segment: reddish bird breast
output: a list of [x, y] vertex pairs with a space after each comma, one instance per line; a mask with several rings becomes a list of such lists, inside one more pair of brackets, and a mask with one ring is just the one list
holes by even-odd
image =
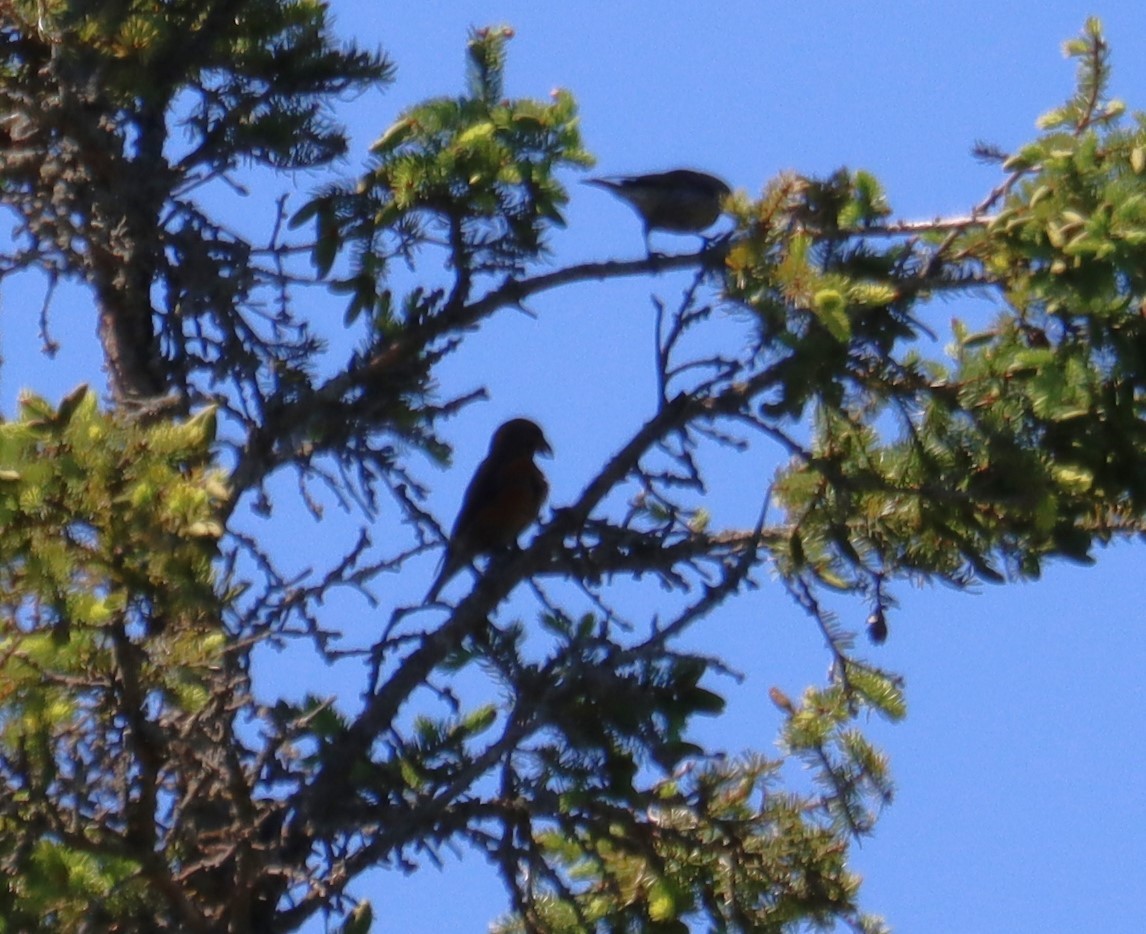
[[551, 449], [538, 425], [527, 419], [513, 419], [498, 428], [491, 441], [489, 452], [476, 471], [467, 488], [459, 514], [452, 530], [440, 571], [426, 598], [427, 602], [435, 599], [442, 586], [459, 570], [478, 556], [507, 548], [515, 544], [518, 537], [537, 517], [548, 493], [548, 482], [532, 459], [537, 453], [552, 454]]

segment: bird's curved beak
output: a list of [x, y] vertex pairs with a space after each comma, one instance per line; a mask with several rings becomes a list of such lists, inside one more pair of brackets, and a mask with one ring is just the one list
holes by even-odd
[[546, 439], [542, 438], [537, 449], [537, 454], [549, 457], [553, 457], [553, 450]]

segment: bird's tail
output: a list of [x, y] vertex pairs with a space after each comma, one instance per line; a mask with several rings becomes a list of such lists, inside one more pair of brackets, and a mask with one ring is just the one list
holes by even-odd
[[582, 180], [583, 184], [594, 186], [610, 191], [617, 191], [621, 190], [623, 186], [616, 180], [606, 177], [592, 177]]
[[423, 603], [430, 603], [435, 601], [444, 585], [460, 570], [464, 562], [460, 561], [458, 557], [448, 550], [440, 563], [438, 573], [424, 599]]

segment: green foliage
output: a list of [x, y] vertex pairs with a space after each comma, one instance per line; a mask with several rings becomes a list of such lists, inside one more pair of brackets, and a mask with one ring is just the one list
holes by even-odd
[[373, 921], [373, 909], [369, 902], [364, 902], [357, 905], [345, 922], [339, 929], [339, 934], [369, 934]]
[[0, 546], [0, 592], [14, 619], [32, 624], [34, 632], [56, 632], [64, 642], [72, 628], [100, 627], [116, 616], [130, 625], [163, 626], [169, 618], [187, 624], [212, 619], [216, 612], [212, 563], [223, 530], [216, 511], [229, 494], [221, 473], [206, 473], [209, 443], [214, 439], [214, 412], [208, 409], [184, 424], [161, 423], [145, 433], [99, 413], [93, 394], [81, 390], [57, 412], [41, 399], [25, 397], [20, 420], [0, 426], [0, 459], [8, 477], [0, 488], [0, 521], [7, 532]]
[[[166, 107], [176, 93], [190, 91], [184, 127], [195, 135], [197, 146], [190, 155], [194, 162], [219, 168], [245, 158], [282, 168], [312, 166], [327, 162], [345, 151], [345, 138], [329, 118], [326, 97], [366, 81], [388, 78], [392, 70], [380, 56], [353, 50], [332, 50], [325, 4], [312, 0], [247, 0], [239, 3], [196, 0], [119, 0], [95, 3], [90, 0], [15, 0], [5, 18], [7, 29], [17, 28], [26, 40], [36, 33], [47, 38], [58, 69], [78, 75], [96, 70], [100, 76], [100, 95], [129, 119], [145, 118], [147, 112]], [[36, 63], [35, 56], [49, 52], [23, 41], [17, 74]]]
[[[1140, 116], [1127, 127], [1122, 104], [1107, 99], [1107, 51], [1097, 23], [1091, 20], [1083, 37], [1066, 46], [1079, 61], [1079, 92], [1041, 122], [1046, 132], [1005, 163], [1011, 174], [997, 192], [1001, 208], [954, 225], [931, 252], [914, 252], [915, 240], [892, 236], [881, 250], [863, 234], [868, 202], [882, 204], [882, 195], [861, 195], [871, 184], [842, 172], [821, 183], [781, 177], [757, 204], [741, 206], [741, 225], [748, 236], [733, 245], [728, 262], [730, 295], [758, 313], [761, 343], [775, 354], [767, 373], [773, 392], [762, 411], [791, 419], [812, 412], [813, 435], [775, 485], [790, 518], [789, 546], [779, 559], [790, 573], [806, 573], [833, 587], [876, 590], [888, 575], [917, 572], [963, 585], [975, 577], [998, 582], [1008, 574], [1035, 578], [1048, 555], [1090, 562], [1092, 545], [1138, 527], [1146, 500], [1141, 464], [1146, 445], [1142, 403], [1146, 340], [1146, 189], [1141, 172], [1146, 125]], [[919, 351], [921, 298], [955, 289], [991, 295], [1007, 306], [989, 330], [972, 333], [956, 321], [949, 361], [925, 358]]]
[[[87, 284], [104, 314], [101, 333], [117, 403], [177, 393], [202, 398], [218, 380], [241, 384], [237, 394], [273, 410], [275, 393], [297, 395], [305, 386], [305, 360], [318, 349], [306, 324], [288, 311], [266, 322], [259, 288], [283, 290], [283, 282], [258, 270], [249, 244], [198, 206], [194, 194], [241, 166], [301, 169], [327, 164], [346, 150], [345, 132], [333, 118], [334, 97], [389, 80], [391, 65], [379, 54], [333, 44], [325, 4], [314, 0], [19, 0], [0, 5], [0, 109], [6, 116], [0, 132], [0, 186], [4, 206], [15, 214], [14, 249], [3, 268], [38, 267], [52, 278], [74, 274]], [[251, 412], [235, 402], [235, 417], [249, 418]]]
[[[129, 762], [142, 751], [159, 760], [180, 717], [200, 717], [211, 702], [226, 645], [213, 565], [222, 531], [218, 511], [228, 492], [221, 474], [208, 466], [215, 427], [210, 409], [189, 421], [143, 428], [98, 410], [94, 395], [81, 388], [54, 409], [40, 398], [24, 397], [20, 419], [0, 425], [0, 528], [0, 606], [0, 770], [9, 788], [0, 809], [0, 833], [4, 884], [0, 891], [0, 915], [19, 929], [33, 917], [36, 930], [72, 930], [95, 918], [153, 917], [155, 910], [138, 856], [130, 856], [118, 840], [140, 831], [131, 826], [131, 808], [105, 823], [97, 819], [136, 784]], [[112, 729], [104, 719], [119, 702], [128, 719]]]
[[333, 187], [296, 213], [293, 224], [316, 220], [315, 262], [322, 275], [329, 273], [340, 250], [351, 247], [351, 273], [336, 283], [336, 289], [351, 294], [347, 322], [367, 310], [379, 329], [389, 333], [396, 323], [392, 295], [383, 285], [391, 260], [401, 257], [411, 261], [417, 252], [434, 244], [443, 244], [458, 275], [455, 291], [404, 302], [401, 324], [416, 324], [428, 316], [456, 314], [468, 295], [473, 277], [490, 273], [516, 274], [544, 252], [543, 234], [550, 225], [563, 224], [561, 210], [569, 198], [555, 172], [593, 164], [581, 144], [575, 101], [567, 91], [554, 91], [551, 102], [502, 98], [502, 71], [509, 28], [474, 30], [468, 44], [470, 75], [467, 96], [430, 100], [403, 113], [372, 147], [373, 166], [355, 187]]
[[[857, 909], [859, 878], [847, 869], [845, 840], [834, 828], [828, 809], [777, 789], [781, 762], [753, 757], [685, 769], [652, 788], [641, 821], [621, 811], [606, 834], [597, 833], [572, 807], [555, 819], [555, 829], [539, 834], [534, 844], [563, 869], [555, 890], [527, 902], [518, 918], [503, 918], [494, 929], [502, 934], [538, 930], [557, 932], [620, 931], [686, 932], [700, 925], [713, 930], [785, 931], [809, 924], [827, 927], [842, 917], [853, 929], [876, 933], [885, 929], [879, 920]], [[816, 777], [835, 788], [835, 776], [818, 767]]]
[[[140, 866], [135, 861], [116, 857], [107, 853], [90, 852], [48, 839], [42, 839], [32, 845], [27, 860], [14, 867], [19, 874], [13, 876], [10, 889], [3, 894], [4, 916], [0, 923], [0, 931], [15, 933], [29, 930], [52, 931], [78, 930], [95, 923], [109, 924], [123, 918], [145, 919], [153, 914], [146, 890], [139, 877]], [[9, 824], [0, 830], [8, 840], [17, 837], [17, 829]]]

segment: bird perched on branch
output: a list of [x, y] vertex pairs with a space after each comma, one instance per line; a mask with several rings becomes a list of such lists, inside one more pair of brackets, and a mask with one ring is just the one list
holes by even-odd
[[515, 418], [504, 423], [494, 432], [488, 453], [477, 469], [466, 490], [437, 576], [425, 598], [425, 603], [435, 600], [442, 587], [460, 570], [476, 557], [515, 545], [520, 533], [537, 518], [548, 492], [548, 482], [533, 460], [536, 454], [552, 455], [552, 451], [539, 426], [529, 419]]
[[650, 256], [649, 232], [656, 229], [679, 233], [699, 233], [714, 224], [722, 212], [724, 199], [731, 193], [730, 187], [722, 180], [709, 174], [687, 169], [678, 169], [665, 172], [633, 176], [604, 177], [587, 179], [585, 183], [604, 188], [630, 204], [642, 218], [645, 244]]

